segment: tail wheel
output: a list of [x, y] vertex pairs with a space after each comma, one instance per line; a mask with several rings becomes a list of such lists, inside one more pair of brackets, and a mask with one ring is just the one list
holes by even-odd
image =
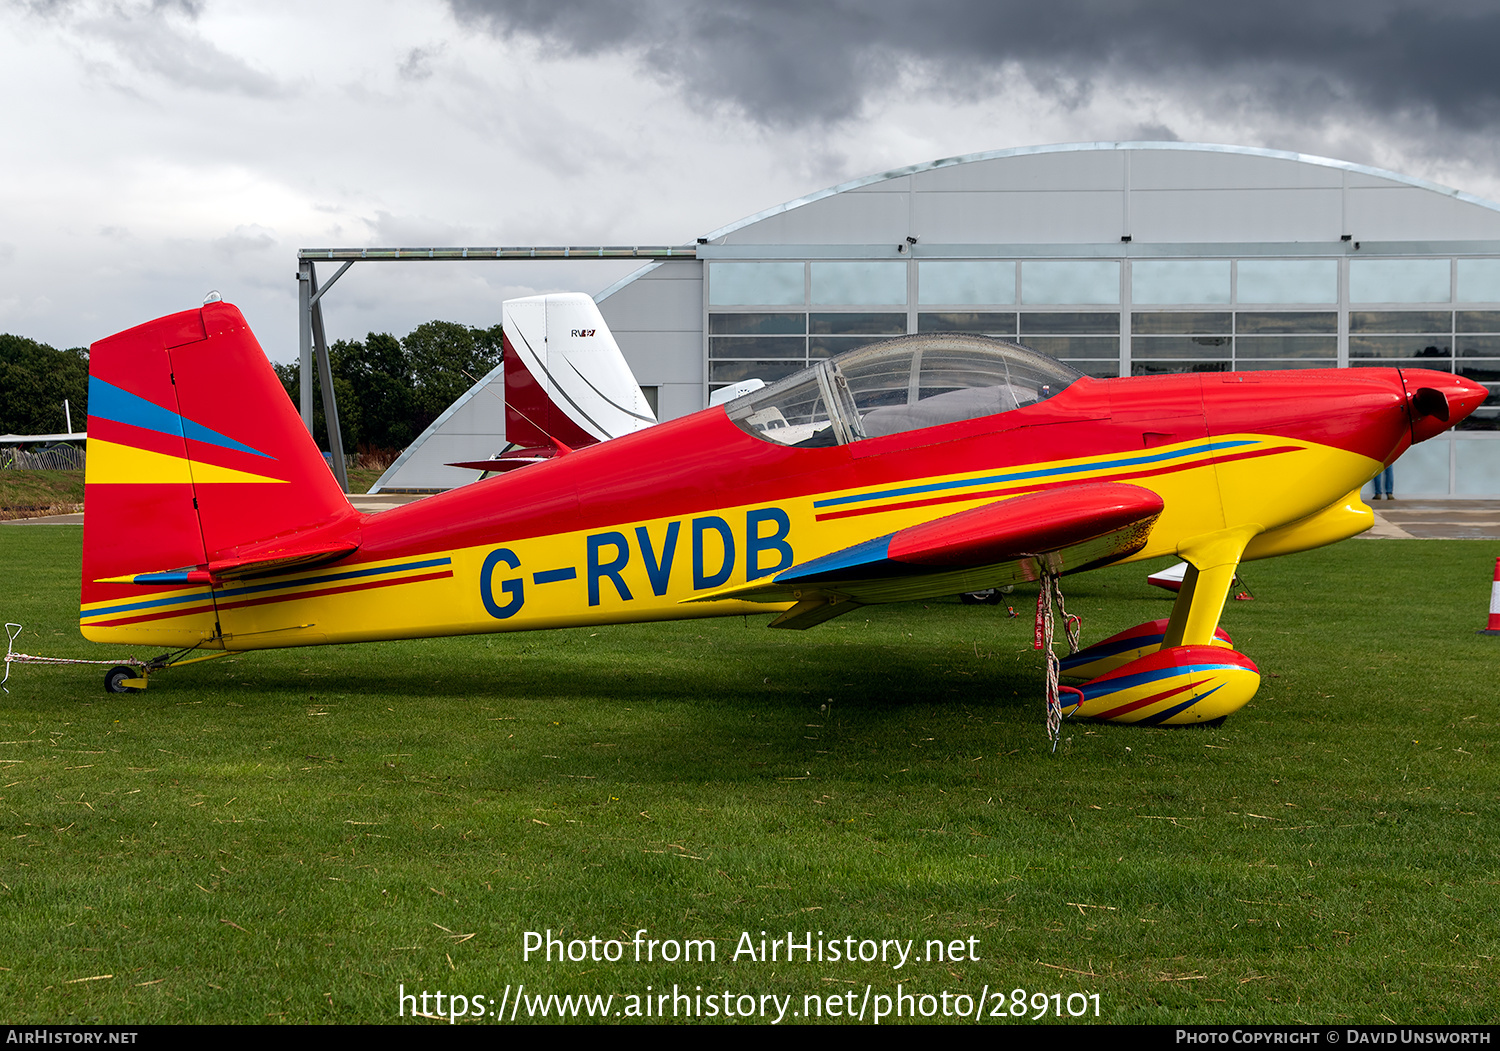
[[116, 666], [106, 672], [104, 681], [106, 692], [114, 694], [123, 694], [132, 692], [133, 688], [125, 684], [127, 680], [139, 677], [135, 669], [127, 666]]

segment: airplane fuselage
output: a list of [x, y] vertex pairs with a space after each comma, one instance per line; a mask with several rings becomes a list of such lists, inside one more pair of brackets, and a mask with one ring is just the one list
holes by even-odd
[[1158, 493], [1164, 509], [1134, 560], [1177, 554], [1186, 540], [1244, 527], [1254, 535], [1244, 557], [1298, 550], [1352, 535], [1371, 521], [1357, 489], [1414, 440], [1409, 393], [1422, 386], [1455, 391], [1452, 375], [1385, 369], [1184, 375], [1077, 381], [1055, 396], [1009, 412], [819, 448], [799, 448], [759, 438], [715, 408], [360, 520], [357, 552], [313, 569], [182, 587], [123, 588], [82, 608], [84, 634], [97, 641], [239, 650], [725, 615], [787, 608], [746, 601], [692, 602], [695, 597], [758, 579], [882, 535], [1008, 498], [1091, 482], [1124, 482]]

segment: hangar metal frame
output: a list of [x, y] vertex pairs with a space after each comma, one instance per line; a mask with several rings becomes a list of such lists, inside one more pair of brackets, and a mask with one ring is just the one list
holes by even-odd
[[[662, 261], [676, 259], [697, 260], [697, 245], [663, 246], [574, 246], [347, 248], [299, 249], [298, 254], [298, 297], [300, 378], [299, 409], [305, 427], [313, 432], [312, 370], [316, 366], [328, 433], [332, 470], [343, 492], [350, 491], [322, 311], [322, 298], [355, 262], [433, 262], [571, 260], [589, 259]], [[341, 262], [333, 276], [320, 286], [317, 278], [316, 262]]]

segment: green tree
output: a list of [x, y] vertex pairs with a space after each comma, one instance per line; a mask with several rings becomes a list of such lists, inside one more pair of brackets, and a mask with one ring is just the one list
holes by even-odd
[[[340, 430], [345, 450], [351, 452], [358, 448], [361, 435], [361, 422], [364, 415], [353, 385], [335, 372], [334, 385], [340, 422]], [[300, 395], [300, 363], [272, 365], [294, 408], [298, 406]], [[322, 448], [328, 449], [326, 422], [320, 388], [315, 371], [313, 389], [313, 434], [315, 442]], [[333, 361], [331, 347], [330, 357]]]
[[69, 400], [74, 430], [85, 430], [87, 415], [88, 353], [84, 347], [61, 351], [28, 338], [0, 333], [0, 433], [30, 434], [63, 432], [67, 429], [63, 401]]
[[[502, 326], [480, 328], [433, 320], [418, 326], [402, 340], [387, 333], [369, 333], [364, 340], [339, 340], [330, 347], [329, 354], [339, 412], [341, 434], [345, 450], [401, 450], [407, 446], [478, 379], [493, 369], [502, 360]], [[299, 397], [300, 364], [275, 365], [280, 380], [295, 405]], [[314, 435], [320, 446], [327, 448], [326, 429], [318, 380], [314, 377]]]
[[499, 325], [486, 329], [463, 326], [452, 322], [432, 321], [416, 327], [402, 342], [411, 369], [416, 427], [418, 433], [429, 425], [476, 381], [496, 366], [501, 361], [502, 329]]
[[[413, 429], [413, 398], [411, 370], [402, 342], [387, 333], [369, 333], [365, 341], [338, 341], [329, 351], [337, 386], [340, 379], [348, 381], [361, 413], [358, 444], [364, 447], [399, 450], [409, 444], [419, 432]], [[341, 426], [343, 396], [340, 391]]]

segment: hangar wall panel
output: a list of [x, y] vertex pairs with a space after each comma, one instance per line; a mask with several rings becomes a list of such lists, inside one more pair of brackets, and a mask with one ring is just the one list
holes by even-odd
[[695, 261], [672, 261], [652, 265], [598, 300], [599, 309], [639, 384], [658, 387], [658, 408], [664, 420], [701, 408], [701, 393], [695, 396], [692, 408], [682, 409], [678, 389], [664, 402], [665, 387], [688, 385], [701, 392], [703, 368], [702, 329], [703, 293], [702, 264]]
[[637, 331], [617, 331], [610, 322], [610, 329], [638, 383], [648, 386], [659, 386], [665, 383], [682, 382], [684, 376], [696, 376], [701, 384], [702, 358], [702, 336], [695, 332]]
[[1500, 213], [1481, 208], [1457, 198], [1410, 186], [1379, 189], [1357, 189], [1349, 191], [1347, 199], [1348, 232], [1361, 241], [1414, 241], [1488, 239], [1500, 239]]
[[655, 331], [701, 331], [702, 285], [702, 264], [695, 261], [673, 261], [660, 264], [606, 298], [598, 300], [600, 307], [612, 332]]
[[1130, 184], [1133, 190], [1267, 189], [1340, 188], [1343, 184], [1343, 172], [1338, 169], [1312, 165], [1296, 160], [1211, 151], [1170, 151], [1139, 150], [1130, 152]]
[[1277, 241], [1325, 241], [1336, 243], [1343, 232], [1339, 189], [1198, 189], [1163, 191], [1134, 191], [1131, 196], [1130, 231], [1135, 240], [1189, 243]]
[[1116, 242], [1124, 231], [1124, 196], [1119, 190], [1101, 191], [1032, 190], [1018, 191], [916, 194], [912, 231], [926, 243], [960, 244]]
[[918, 191], [1072, 190], [1120, 190], [1124, 185], [1124, 156], [1115, 151], [1074, 151], [1054, 154], [1045, 153], [957, 163], [936, 168], [913, 176]]
[[888, 242], [893, 245], [909, 234], [909, 203], [907, 194], [868, 193], [864, 194], [843, 193], [819, 200], [790, 211], [771, 216], [732, 234], [728, 239], [733, 244], [858, 244]]

